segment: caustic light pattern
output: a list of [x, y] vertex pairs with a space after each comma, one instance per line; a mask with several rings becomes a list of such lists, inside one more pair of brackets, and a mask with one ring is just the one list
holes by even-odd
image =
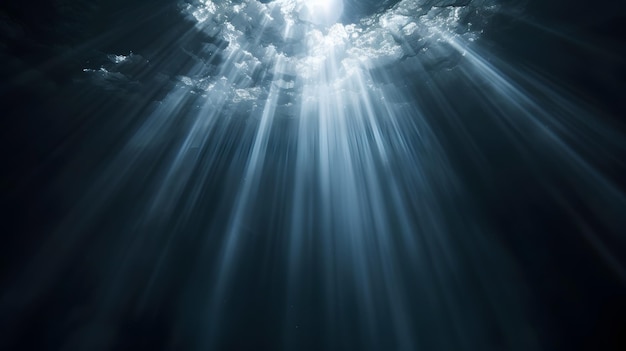
[[[183, 77], [184, 83], [212, 93], [217, 90], [228, 96], [229, 102], [265, 101], [272, 85], [289, 96], [287, 103], [278, 103], [284, 113], [294, 117], [300, 113], [299, 97], [307, 86], [324, 84], [326, 91], [332, 94], [343, 89], [351, 89], [358, 93], [361, 88], [354, 85], [354, 79], [367, 80], [367, 70], [408, 62], [405, 67], [410, 70], [418, 70], [422, 65], [435, 64], [442, 65], [459, 54], [446, 40], [472, 41], [477, 38], [482, 27], [497, 7], [487, 0], [461, 6], [452, 6], [461, 2], [431, 1], [400, 1], [387, 11], [375, 13], [352, 24], [338, 23], [343, 9], [342, 2], [337, 0], [303, 1], [281, 0], [263, 4], [257, 2], [223, 3], [204, 2], [189, 4], [183, 8], [208, 35], [227, 46], [222, 50], [218, 45], [208, 45], [201, 55], [208, 61], [205, 67], [199, 67], [192, 77]], [[210, 62], [217, 52], [225, 56], [224, 62]], [[315, 90], [312, 94], [304, 94], [302, 99], [317, 98]], [[259, 104], [251, 103], [259, 110]], [[411, 60], [418, 57], [419, 61]]]
[[[603, 211], [626, 206], [626, 199], [612, 180], [598, 169], [589, 155], [613, 155], [625, 149], [619, 132], [609, 129], [564, 92], [536, 75], [503, 61], [479, 44], [495, 13], [520, 10], [495, 0], [405, 0], [374, 3], [357, 19], [350, 13], [355, 2], [337, 0], [213, 1], [180, 1], [178, 11], [194, 28], [180, 37], [164, 39], [163, 56], [184, 50], [189, 60], [171, 79], [159, 76], [171, 89], [151, 103], [128, 111], [130, 134], [52, 240], [66, 241], [68, 253], [81, 234], [100, 226], [107, 214], [128, 211], [125, 221], [106, 227], [124, 233], [114, 245], [120, 250], [102, 273], [104, 283], [98, 295], [103, 304], [95, 319], [115, 320], [115, 310], [136, 309], [141, 314], [163, 301], [162, 291], [178, 291], [172, 345], [185, 345], [185, 350], [237, 349], [237, 327], [255, 325], [263, 331], [254, 335], [261, 348], [293, 350], [539, 350], [543, 340], [533, 330], [520, 270], [505, 244], [506, 233], [490, 223], [490, 214], [475, 197], [479, 192], [504, 188], [502, 177], [520, 177], [571, 218], [581, 211], [573, 199], [594, 198], [588, 209], [607, 229], [601, 235], [582, 229], [581, 234], [611, 270], [623, 279], [626, 272], [614, 249], [624, 244], [620, 211]], [[84, 67], [84, 73], [97, 88], [132, 90], [134, 82], [126, 68], [154, 65], [140, 53], [116, 53], [102, 67]], [[182, 255], [189, 262], [182, 278], [171, 271]], [[251, 309], [251, 322], [242, 321], [245, 309]], [[92, 341], [87, 338], [77, 343], [87, 348]], [[490, 176], [496, 167], [507, 171]], [[503, 139], [496, 148], [485, 145]], [[201, 45], [186, 45], [201, 38]], [[508, 201], [503, 193], [496, 201]]]

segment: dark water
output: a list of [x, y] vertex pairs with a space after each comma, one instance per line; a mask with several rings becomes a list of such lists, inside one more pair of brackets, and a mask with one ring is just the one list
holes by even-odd
[[[296, 181], [277, 172], [294, 156], [295, 121], [278, 121], [270, 147], [282, 150], [282, 157], [266, 158], [271, 170], [259, 177], [257, 203], [247, 225], [252, 238], [240, 245], [236, 273], [221, 296], [213, 291], [213, 282], [220, 278], [217, 258], [229, 224], [226, 209], [237, 205], [231, 174], [244, 174], [237, 149], [222, 141], [186, 154], [178, 175], [204, 185], [198, 194], [188, 188], [161, 219], [146, 224], [136, 221], [158, 187], [166, 161], [185, 133], [193, 103], [172, 114], [179, 117], [142, 157], [126, 156], [121, 150], [154, 107], [176, 87], [174, 76], [184, 74], [194, 65], [187, 53], [208, 40], [183, 18], [176, 1], [67, 1], [0, 4], [0, 76], [2, 161], [2, 241], [0, 245], [0, 350], [380, 350], [411, 349], [398, 334], [413, 335], [422, 350], [626, 350], [625, 202], [626, 48], [622, 35], [626, 25], [626, 10], [621, 2], [529, 1], [521, 6], [514, 2], [492, 18], [480, 42], [488, 61], [504, 73], [544, 111], [568, 128], [555, 130], [566, 148], [537, 137], [531, 127], [506, 128], [494, 117], [498, 111], [516, 121], [529, 117], [491, 97], [491, 88], [476, 74], [472, 81], [449, 72], [444, 65], [433, 72], [402, 77], [404, 89], [421, 108], [463, 190], [460, 198], [435, 189], [447, 231], [460, 235], [443, 248], [421, 254], [457, 255], [458, 267], [449, 269], [429, 260], [430, 265], [416, 267], [411, 251], [398, 249], [394, 262], [402, 288], [385, 290], [384, 273], [372, 272], [372, 300], [385, 295], [402, 313], [375, 303], [375, 332], [366, 328], [369, 317], [356, 297], [362, 291], [337, 282], [339, 299], [330, 302], [324, 288], [327, 276], [322, 254], [312, 252], [294, 285], [285, 272], [293, 260], [283, 254], [288, 243], [289, 203], [275, 193], [293, 187]], [[133, 60], [123, 68], [124, 80], [87, 78], [83, 69], [109, 65], [107, 55], [134, 52]], [[247, 146], [247, 120], [231, 123], [227, 140]], [[354, 18], [385, 6], [368, 2], [346, 2]], [[424, 289], [418, 278], [422, 272], [444, 271], [432, 289]], [[436, 102], [442, 96], [422, 89], [430, 74], [434, 85], [445, 81], [444, 105]], [[407, 199], [420, 199], [424, 189], [402, 188]], [[394, 171], [401, 179], [414, 177], [398, 162]], [[399, 327], [392, 315], [405, 313], [411, 322]], [[338, 255], [328, 258], [328, 265], [350, 266]], [[422, 223], [416, 210], [407, 221], [416, 228]], [[112, 187], [102, 179], [109, 178], [123, 180]], [[313, 224], [313, 233], [326, 230], [323, 224]], [[181, 206], [194, 197], [192, 211]], [[223, 302], [208, 301], [207, 296], [223, 298]], [[569, 159], [584, 160], [585, 168]], [[212, 154], [221, 155], [211, 164]]]

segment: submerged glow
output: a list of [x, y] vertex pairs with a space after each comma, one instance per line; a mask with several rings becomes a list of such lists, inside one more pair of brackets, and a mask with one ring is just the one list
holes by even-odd
[[[101, 325], [160, 309], [164, 304], [159, 288], [177, 297], [170, 314], [173, 350], [245, 350], [250, 343], [274, 350], [508, 350], [531, 351], [545, 349], [528, 310], [524, 278], [510, 252], [528, 243], [505, 244], [507, 232], [491, 222], [484, 204], [510, 201], [502, 189], [523, 192], [502, 177], [519, 172], [530, 187], [574, 216], [585, 210], [603, 218], [613, 232], [619, 233], [619, 212], [603, 212], [602, 207], [625, 208], [626, 199], [619, 189], [578, 152], [587, 149], [608, 154], [626, 149], [618, 134], [586, 117], [591, 114], [562, 92], [494, 56], [479, 43], [491, 17], [504, 5], [495, 0], [454, 1], [422, 0], [386, 1], [355, 23], [340, 23], [351, 2], [338, 0], [213, 1], [191, 0], [179, 2], [180, 12], [193, 28], [178, 38], [164, 34], [163, 45], [149, 60], [138, 53], [110, 53], [104, 63], [85, 67], [82, 73], [96, 86], [130, 95], [137, 89], [149, 103], [131, 108], [120, 147], [111, 152], [85, 194], [43, 249], [60, 242], [66, 252], [74, 251], [82, 233], [99, 230], [120, 233], [110, 265], [98, 272], [106, 282], [97, 292], [98, 305], [88, 332], [96, 336]], [[622, 280], [626, 277], [621, 261], [608, 243], [624, 243], [621, 235], [599, 238], [590, 233], [585, 237]], [[513, 216], [501, 228], [523, 227], [523, 234], [533, 234], [532, 223]], [[76, 349], [90, 350], [100, 342], [76, 338]], [[608, 143], [576, 145], [572, 140], [587, 140], [591, 134]], [[159, 89], [150, 90], [135, 76], [150, 76]], [[584, 199], [592, 193], [594, 206], [575, 205], [574, 199]], [[185, 60], [168, 62], [173, 51], [184, 54]], [[137, 281], [142, 283], [130, 294], [119, 293]], [[125, 214], [125, 221], [107, 220], [117, 212]], [[493, 198], [479, 199], [479, 192], [489, 192]], [[133, 309], [128, 317], [118, 303]], [[249, 336], [249, 344], [242, 343], [240, 333]], [[177, 264], [186, 265], [183, 274], [174, 268]], [[51, 260], [63, 266], [62, 255]], [[160, 64], [166, 67], [155, 73], [153, 67]], [[59, 274], [52, 263], [49, 275]], [[30, 271], [39, 273], [38, 261]]]

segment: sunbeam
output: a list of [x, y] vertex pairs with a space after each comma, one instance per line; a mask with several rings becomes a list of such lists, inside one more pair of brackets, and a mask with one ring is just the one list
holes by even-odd
[[[528, 27], [586, 53], [591, 52], [626, 67], [616, 50], [554, 29], [523, 14], [534, 9], [531, 1], [467, 0], [311, 0], [183, 0], [131, 5], [70, 0], [58, 9], [59, 18], [74, 18], [73, 9], [82, 13], [80, 40], [55, 49], [66, 53], [29, 69], [9, 73], [1, 91], [13, 121], [21, 114], [51, 135], [41, 161], [17, 181], [7, 175], [6, 207], [28, 208], [7, 224], [9, 233], [33, 238], [9, 240], [2, 278], [0, 350], [80, 350], [568, 350], [618, 345], [618, 332], [582, 334], [594, 325], [615, 324], [601, 299], [626, 302], [624, 160], [626, 149], [623, 120], [609, 107], [544, 73], [540, 65], [510, 58], [497, 32]], [[21, 67], [35, 61], [28, 54], [44, 47], [22, 41], [31, 30], [0, 12], [7, 67]], [[72, 67], [72, 80], [42, 82], [65, 62]], [[11, 206], [28, 192], [40, 205]], [[64, 120], [67, 131], [44, 119], [47, 115]], [[29, 140], [9, 125], [3, 135]], [[12, 97], [26, 97], [38, 104], [9, 103]], [[41, 224], [17, 222], [33, 216], [43, 217]], [[37, 80], [42, 87], [39, 93], [24, 88]], [[54, 40], [64, 40], [62, 20]], [[98, 11], [116, 14], [96, 21]], [[23, 13], [8, 6], [11, 16]], [[89, 30], [103, 32], [88, 38]]]

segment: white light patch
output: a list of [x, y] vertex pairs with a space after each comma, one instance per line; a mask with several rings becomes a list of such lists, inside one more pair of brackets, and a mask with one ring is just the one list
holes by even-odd
[[343, 12], [343, 0], [310, 0], [304, 2], [304, 6], [299, 15], [301, 19], [315, 24], [327, 26], [337, 23]]

